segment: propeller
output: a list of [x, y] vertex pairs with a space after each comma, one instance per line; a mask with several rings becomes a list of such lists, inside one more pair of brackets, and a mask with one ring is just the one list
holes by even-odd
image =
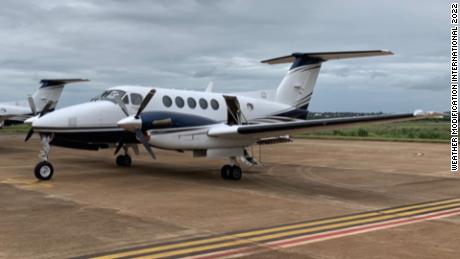
[[25, 140], [24, 141], [26, 142], [30, 139], [34, 132], [33, 128], [31, 127], [26, 136]]
[[[142, 121], [140, 115], [148, 104], [156, 92], [153, 88], [144, 98], [140, 105], [138, 110], [134, 117], [127, 114], [128, 117], [121, 120], [117, 123], [119, 127], [123, 128], [128, 131], [135, 133], [135, 136], [138, 141], [143, 144], [144, 147], [149, 154], [153, 159], [157, 159], [148, 141], [147, 133], [142, 130]], [[125, 135], [123, 134], [115, 150], [115, 154], [117, 154], [125, 144]], [[120, 105], [121, 109], [123, 110], [124, 103], [123, 105]]]
[[114, 152], [114, 155], [118, 154], [119, 150], [120, 151], [124, 144], [123, 137], [122, 138], [118, 143], [116, 148]]
[[136, 155], [139, 155], [140, 154], [139, 149], [137, 144], [133, 144], [129, 145], [133, 150]]
[[156, 157], [149, 143], [145, 133], [140, 129], [136, 129], [135, 133], [136, 137], [136, 139], [140, 141], [143, 145], [146, 150], [150, 155], [153, 159], [156, 159]]
[[51, 100], [49, 100], [45, 105], [39, 115], [39, 117], [41, 117], [46, 114], [50, 111], [51, 106], [55, 104], [55, 102]]
[[142, 102], [135, 116], [136, 119], [139, 119], [140, 113], [142, 113], [142, 112], [150, 101], [151, 99], [154, 95], [156, 91], [154, 90], [156, 89], [152, 89], [145, 97]]
[[[47, 102], [38, 116], [39, 118], [46, 114], [50, 111], [50, 109], [55, 103], [55, 102], [51, 100]], [[31, 137], [34, 133], [34, 131], [33, 127], [31, 127], [27, 134], [25, 140], [23, 141], [27, 142]], [[32, 98], [29, 98], [29, 103], [31, 106], [31, 108], [35, 115], [36, 112], [35, 105]], [[32, 103], [31, 101], [32, 99]], [[33, 107], [35, 108], [32, 108]]]
[[36, 115], [37, 114], [35, 102], [32, 96], [28, 96], [28, 102], [31, 109], [33, 115]]
[[[121, 139], [118, 143], [114, 153], [114, 155], [118, 154], [119, 150], [120, 151], [124, 144], [124, 141], [122, 140]], [[139, 155], [139, 149], [137, 144], [130, 144], [132, 145], [128, 145], [128, 147], [131, 147], [136, 155]], [[123, 140], [123, 137], [122, 138]]]

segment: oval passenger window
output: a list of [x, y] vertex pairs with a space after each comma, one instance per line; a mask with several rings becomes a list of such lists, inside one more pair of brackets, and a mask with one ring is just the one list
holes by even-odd
[[182, 108], [184, 107], [184, 100], [183, 98], [178, 96], [178, 97], [175, 98], [175, 102], [177, 107]]
[[195, 100], [196, 99], [194, 99], [191, 97], [190, 96], [187, 100], [188, 106], [193, 109], [195, 108], [197, 104]]
[[167, 107], [171, 107], [172, 103], [172, 99], [168, 96], [164, 95], [166, 96], [163, 96], [162, 100], [164, 105]]
[[208, 105], [208, 103], [204, 98], [200, 98], [199, 103], [201, 108], [203, 109], [207, 109]]
[[212, 99], [210, 103], [211, 107], [215, 110], [218, 110], [219, 108], [219, 104], [217, 100], [213, 99]]

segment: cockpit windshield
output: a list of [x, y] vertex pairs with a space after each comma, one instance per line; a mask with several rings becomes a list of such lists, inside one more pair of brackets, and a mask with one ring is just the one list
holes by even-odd
[[116, 103], [117, 101], [115, 100], [119, 99], [123, 99], [122, 98], [125, 94], [125, 92], [121, 90], [107, 90], [109, 91], [105, 91], [101, 94], [91, 99], [91, 101], [95, 101], [106, 100], [111, 101]]

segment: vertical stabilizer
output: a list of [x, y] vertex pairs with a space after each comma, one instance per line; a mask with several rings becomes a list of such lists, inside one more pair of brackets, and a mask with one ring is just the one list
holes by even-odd
[[375, 56], [386, 55], [390, 55], [394, 53], [384, 50], [372, 50], [370, 51], [356, 51], [334, 52], [299, 53], [294, 53], [290, 55], [280, 57], [262, 61], [262, 63], [275, 64], [288, 63], [292, 63], [292, 64], [288, 72], [283, 79], [277, 89], [275, 99], [278, 102], [290, 105], [303, 110], [307, 110], [309, 105], [322, 63], [329, 60], [351, 58]]
[[41, 85], [39, 89], [28, 99], [30, 105], [33, 112], [40, 112], [45, 106], [49, 101], [53, 101], [53, 106], [49, 109], [53, 110], [57, 104], [62, 93], [64, 86], [69, 83], [90, 81], [86, 79], [44, 79], [40, 81]]

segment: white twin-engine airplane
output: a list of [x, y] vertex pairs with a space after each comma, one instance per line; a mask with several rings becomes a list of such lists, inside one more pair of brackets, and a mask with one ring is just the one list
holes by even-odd
[[8, 102], [0, 103], [0, 129], [5, 125], [24, 123], [23, 122], [27, 119], [40, 113], [44, 110], [51, 111], [54, 109], [57, 104], [66, 83], [89, 81], [85, 79], [42, 79], [40, 82], [41, 84], [39, 88], [33, 95], [29, 96], [27, 100]]
[[35, 168], [35, 176], [41, 180], [49, 180], [53, 175], [53, 165], [47, 160], [51, 145], [80, 149], [97, 150], [103, 148], [116, 147], [115, 155], [123, 148], [124, 154], [117, 157], [116, 162], [118, 166], [131, 166], [131, 159], [128, 152], [129, 147], [138, 154], [137, 144], [141, 143], [153, 159], [155, 156], [152, 147], [183, 152], [192, 151], [194, 157], [229, 158], [231, 162], [220, 170], [224, 179], [240, 180], [242, 176], [242, 170], [237, 164], [237, 157], [246, 164], [258, 164], [246, 148], [254, 144], [271, 144], [291, 141], [288, 134], [359, 125], [363, 123], [406, 120], [426, 117], [425, 113], [420, 112], [401, 114], [310, 120], [305, 120], [308, 107], [322, 62], [335, 59], [388, 55], [393, 54], [389, 51], [373, 50], [365, 51], [307, 53], [294, 53], [290, 55], [262, 61], [269, 64], [293, 63], [288, 72], [276, 90], [257, 91], [228, 94], [211, 92], [209, 87], [205, 92], [165, 89], [154, 87], [128, 86], [118, 86], [110, 88], [89, 102], [60, 109], [40, 117], [36, 116], [28, 120], [33, 126], [26, 138], [26, 142], [34, 132], [39, 132], [43, 148], [40, 157], [40, 161]]

